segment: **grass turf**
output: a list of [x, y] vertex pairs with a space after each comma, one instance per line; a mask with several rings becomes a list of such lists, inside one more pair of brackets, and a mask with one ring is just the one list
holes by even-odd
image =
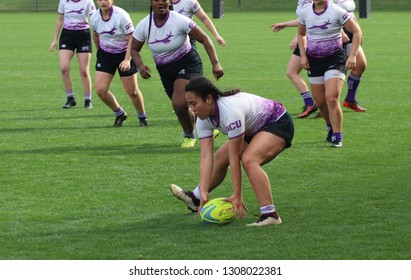
[[[93, 110], [83, 110], [81, 101], [76, 109], [62, 110], [65, 99], [59, 71], [57, 53], [48, 53], [56, 17], [55, 13], [19, 14], [1, 14], [0, 47], [2, 51], [0, 69], [1, 84], [0, 95], [0, 213], [0, 259], [148, 259], [152, 260], [177, 259], [410, 259], [410, 253], [410, 104], [410, 77], [409, 72], [411, 39], [406, 36], [411, 17], [408, 13], [373, 12], [372, 18], [360, 21], [364, 34], [364, 48], [369, 65], [359, 89], [358, 100], [369, 112], [357, 113], [344, 109], [344, 148], [331, 150], [324, 141], [326, 130], [322, 119], [295, 119], [302, 107], [301, 99], [284, 73], [291, 53], [288, 46], [296, 30], [291, 28], [274, 35], [270, 30], [271, 23], [294, 18], [294, 13], [229, 13], [215, 24], [228, 43], [227, 48], [216, 47], [226, 75], [216, 84], [223, 89], [235, 87], [281, 101], [295, 120], [296, 132], [293, 147], [265, 167], [271, 181], [277, 208], [284, 221], [282, 226], [253, 229], [244, 226], [257, 218], [258, 206], [249, 182], [244, 178], [244, 199], [250, 210], [246, 219], [226, 226], [206, 226], [171, 195], [167, 185], [173, 182], [191, 190], [198, 181], [199, 147], [183, 151], [179, 146], [182, 140], [181, 129], [164, 92], [147, 48], [143, 52], [144, 61], [153, 68], [153, 79], [139, 81], [145, 100], [150, 127], [139, 128], [130, 102], [123, 90], [117, 75], [111, 89], [130, 116], [121, 129], [113, 129], [114, 114], [93, 94]], [[76, 60], [73, 60], [72, 72], [77, 100], [82, 100]], [[229, 196], [232, 190], [228, 178], [212, 197]], [[199, 44], [205, 75], [211, 77], [209, 62]], [[135, 25], [146, 13], [131, 13]], [[224, 136], [218, 136], [217, 146], [225, 141]], [[95, 60], [93, 53], [92, 76]]]

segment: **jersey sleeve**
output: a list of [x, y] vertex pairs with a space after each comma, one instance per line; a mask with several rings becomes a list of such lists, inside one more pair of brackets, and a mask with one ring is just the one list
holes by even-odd
[[196, 26], [196, 23], [191, 19], [185, 16], [181, 15], [177, 13], [175, 13], [175, 15], [178, 21], [179, 26], [180, 26], [182, 31], [187, 34]]
[[134, 26], [130, 16], [127, 12], [123, 12], [123, 16], [121, 22], [121, 28], [122, 28], [125, 35], [128, 35], [134, 32]]
[[204, 120], [197, 119], [196, 124], [196, 128], [198, 137], [201, 141], [201, 139], [213, 137], [213, 131], [214, 129], [208, 121]]
[[58, 13], [64, 15], [65, 11], [64, 13], [64, 2], [61, 0], [60, 0], [57, 11]]
[[148, 26], [147, 28], [148, 20], [150, 19], [145, 18], [139, 22], [135, 28], [133, 35], [134, 38], [141, 42], [143, 42], [147, 39], [148, 31]]
[[196, 0], [191, 0], [191, 12], [194, 14], [198, 12], [201, 8], [201, 7], [200, 3]]
[[98, 13], [95, 13], [91, 15], [90, 20], [90, 28], [92, 31], [96, 31], [96, 19], [98, 15]]
[[337, 11], [340, 24], [343, 25], [351, 19], [351, 17], [349, 13], [350, 12], [348, 12], [342, 8], [338, 6], [336, 7], [336, 11]]
[[96, 8], [94, 2], [91, 0], [90, 0], [88, 6], [88, 15], [91, 16], [96, 10]]

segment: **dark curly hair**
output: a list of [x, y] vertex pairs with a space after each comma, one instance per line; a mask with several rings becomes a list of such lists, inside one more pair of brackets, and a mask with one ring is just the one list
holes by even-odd
[[191, 79], [185, 88], [186, 93], [187, 91], [193, 92], [203, 100], [206, 100], [208, 95], [211, 94], [214, 100], [217, 100], [219, 97], [224, 96], [228, 96], [236, 94], [242, 90], [238, 89], [233, 89], [226, 91], [222, 91], [215, 86], [211, 81], [204, 77], [198, 77]]

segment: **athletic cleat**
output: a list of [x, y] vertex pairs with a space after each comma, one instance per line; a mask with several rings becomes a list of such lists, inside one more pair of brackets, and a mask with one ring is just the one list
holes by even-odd
[[342, 146], [342, 141], [334, 140], [335, 141], [331, 141], [331, 146], [329, 147], [336, 148], [341, 148]]
[[330, 130], [327, 134], [327, 136], [325, 140], [325, 142], [330, 143], [332, 142], [332, 136], [333, 132]]
[[121, 115], [117, 116], [114, 123], [114, 127], [121, 127], [123, 122], [124, 121], [126, 120], [128, 116], [126, 115], [128, 114], [124, 113]]
[[314, 106], [304, 106], [303, 111], [303, 112], [298, 115], [297, 118], [305, 118], [309, 116], [311, 114], [318, 110], [318, 108], [316, 104], [312, 105]]
[[200, 204], [200, 200], [194, 196], [195, 195], [191, 192], [186, 191], [174, 184], [170, 184], [170, 189], [174, 196], [178, 199], [184, 202], [189, 209], [193, 212], [198, 212], [198, 208]]
[[359, 105], [357, 101], [350, 101], [344, 100], [343, 105], [345, 107], [355, 111], [356, 112], [365, 112], [368, 110], [364, 108]]
[[196, 139], [194, 138], [188, 137], [184, 137], [184, 140], [182, 144], [181, 145], [182, 148], [190, 148], [194, 147], [195, 143], [196, 143]]
[[214, 139], [218, 137], [220, 132], [219, 131], [218, 129], [214, 129], [213, 131], [213, 135]]
[[91, 100], [85, 100], [84, 107], [86, 109], [92, 109], [93, 108]]
[[258, 227], [263, 226], [278, 225], [282, 224], [282, 221], [280, 217], [278, 217], [278, 219], [275, 218], [269, 214], [262, 214], [259, 219], [259, 220], [253, 223], [249, 224], [247, 224], [247, 226], [251, 226]]
[[139, 119], [139, 123], [140, 127], [148, 126], [148, 120], [145, 116], [144, 118], [137, 118]]
[[71, 98], [68, 98], [66, 103], [64, 104], [62, 108], [64, 109], [68, 109], [72, 107], [76, 106], [76, 102], [74, 98], [73, 97], [69, 97]]

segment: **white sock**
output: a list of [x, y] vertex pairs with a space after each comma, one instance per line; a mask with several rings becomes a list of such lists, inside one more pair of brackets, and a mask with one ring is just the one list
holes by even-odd
[[192, 192], [196, 198], [200, 199], [200, 187], [198, 184], [197, 186]]
[[275, 212], [275, 208], [274, 204], [269, 204], [271, 205], [268, 205], [260, 207], [260, 210], [261, 214], [267, 214]]

